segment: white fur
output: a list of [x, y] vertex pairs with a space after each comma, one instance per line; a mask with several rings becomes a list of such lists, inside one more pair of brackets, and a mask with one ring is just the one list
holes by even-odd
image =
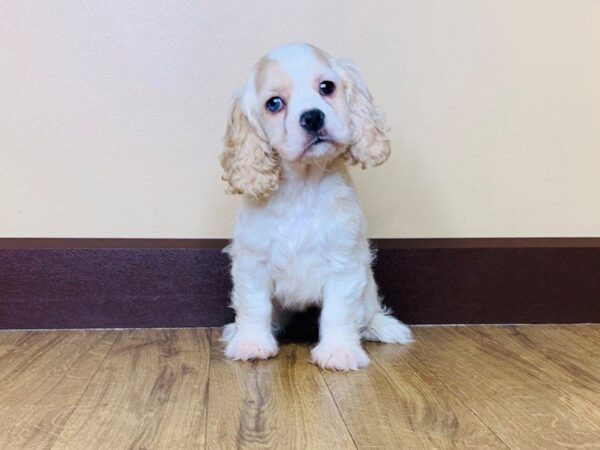
[[[314, 78], [327, 69], [326, 78], [339, 82], [339, 76], [331, 67], [324, 69], [312, 52], [310, 46], [281, 47], [270, 54], [289, 75], [293, 82], [293, 96], [289, 98], [286, 125], [262, 124], [262, 131], [281, 158], [281, 180], [278, 188], [268, 198], [244, 198], [235, 224], [232, 243], [227, 250], [231, 257], [233, 282], [232, 305], [236, 312], [235, 323], [226, 327], [223, 337], [227, 342], [225, 354], [229, 358], [243, 360], [268, 358], [277, 354], [278, 347], [272, 331], [278, 327], [282, 311], [303, 309], [311, 305], [321, 305], [320, 341], [312, 351], [312, 359], [318, 366], [335, 370], [355, 370], [367, 366], [370, 360], [360, 345], [361, 338], [392, 343], [406, 343], [411, 341], [410, 329], [391, 316], [381, 305], [371, 268], [371, 252], [368, 244], [366, 223], [344, 160], [340, 156], [348, 146], [352, 130], [348, 111], [335, 112], [314, 89]], [[300, 113], [312, 108], [318, 108], [325, 112], [327, 132], [335, 138], [335, 142], [318, 144], [308, 160], [297, 159], [306, 141], [306, 134], [297, 124]], [[246, 89], [252, 91], [243, 99], [247, 109], [254, 110], [264, 104], [249, 82]]]

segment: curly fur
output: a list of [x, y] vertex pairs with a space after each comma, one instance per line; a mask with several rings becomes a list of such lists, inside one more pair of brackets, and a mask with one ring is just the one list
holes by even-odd
[[252, 125], [242, 110], [241, 100], [238, 96], [233, 101], [229, 120], [224, 140], [224, 147], [221, 157], [221, 164], [225, 172], [222, 179], [228, 183], [227, 194], [243, 194], [256, 199], [266, 196], [278, 188], [281, 172], [277, 154], [270, 146], [263, 134]]
[[390, 143], [385, 134], [387, 130], [385, 123], [384, 116], [374, 103], [373, 99], [356, 66], [346, 60], [337, 60], [337, 66], [345, 85], [345, 91], [350, 111], [352, 135], [352, 141], [346, 152], [347, 159], [353, 164], [360, 163], [363, 169], [369, 166], [375, 167], [384, 163], [389, 157], [391, 150]]

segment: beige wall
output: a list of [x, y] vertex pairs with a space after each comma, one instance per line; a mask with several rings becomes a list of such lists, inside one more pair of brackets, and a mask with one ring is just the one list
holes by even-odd
[[305, 40], [359, 64], [392, 129], [393, 157], [384, 168], [353, 172], [375, 237], [552, 236], [600, 236], [600, 0], [549, 0], [293, 1], [165, 1], [131, 0], [33, 2], [4, 0], [0, 13], [0, 236], [97, 237], [227, 237], [239, 199], [225, 196], [217, 160], [229, 97], [259, 56], [275, 45]]

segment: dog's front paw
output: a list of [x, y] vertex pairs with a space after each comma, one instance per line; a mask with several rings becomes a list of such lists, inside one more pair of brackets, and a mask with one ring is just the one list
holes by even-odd
[[225, 348], [225, 356], [230, 359], [247, 361], [257, 359], [267, 359], [274, 356], [278, 353], [278, 343], [272, 335], [267, 335], [257, 336], [237, 333], [231, 337]]
[[352, 345], [326, 342], [321, 342], [311, 351], [312, 362], [323, 368], [338, 371], [343, 371], [356, 370], [368, 366], [370, 360], [366, 353], [359, 344]]

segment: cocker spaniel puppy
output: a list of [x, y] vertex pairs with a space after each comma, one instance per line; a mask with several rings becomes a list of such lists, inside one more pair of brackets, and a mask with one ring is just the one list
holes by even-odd
[[350, 63], [334, 58], [317, 48], [306, 44], [295, 44], [277, 48], [259, 60], [241, 92], [234, 98], [221, 159], [229, 193], [242, 194], [244, 198], [234, 229], [232, 243], [227, 250], [231, 257], [233, 282], [232, 305], [236, 313], [235, 322], [224, 328], [225, 356], [238, 360], [265, 359], [278, 354], [278, 344], [274, 335], [284, 322], [287, 312], [315, 305], [322, 306], [319, 328], [321, 340], [312, 351], [312, 361], [322, 367], [335, 370], [355, 370], [369, 365], [369, 358], [361, 346], [361, 339], [393, 343], [411, 342], [411, 330], [390, 315], [390, 311], [382, 306], [372, 272], [366, 224], [347, 167], [347, 163], [373, 167], [384, 163], [390, 154], [390, 144], [385, 135], [384, 121], [357, 69]]

